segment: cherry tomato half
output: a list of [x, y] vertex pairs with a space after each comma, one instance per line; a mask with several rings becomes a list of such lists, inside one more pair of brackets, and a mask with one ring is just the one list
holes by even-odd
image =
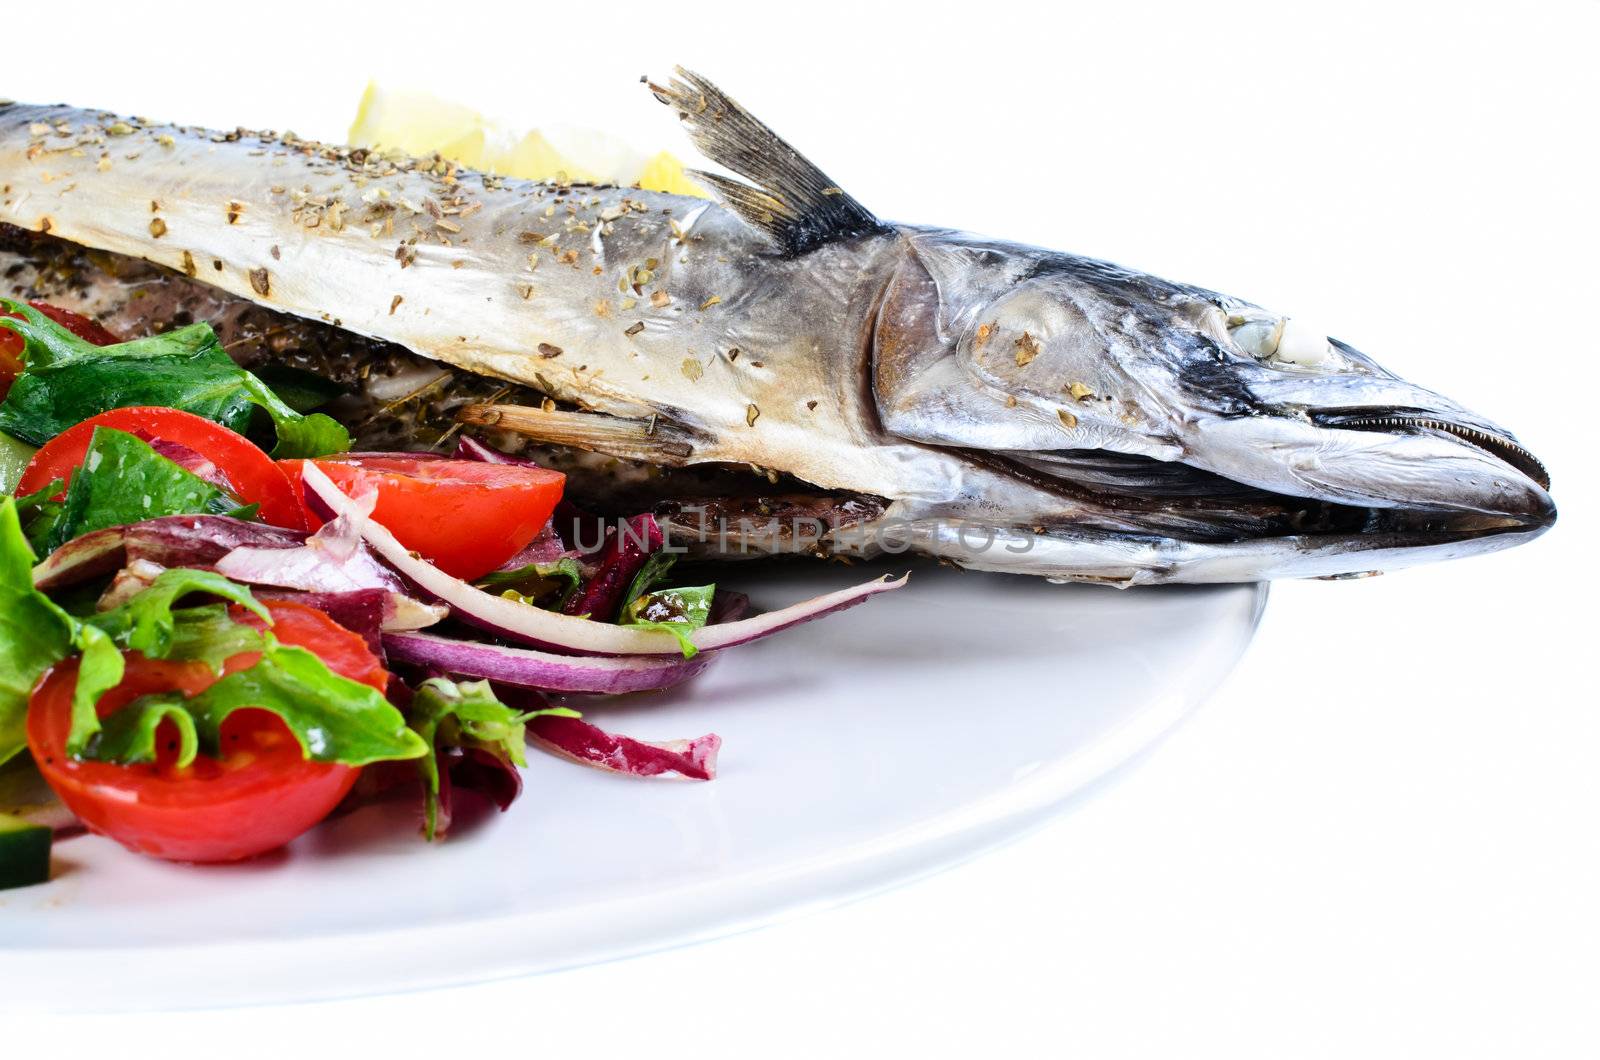
[[[49, 670], [31, 695], [27, 723], [28, 746], [41, 773], [65, 804], [91, 829], [135, 851], [171, 860], [210, 862], [242, 859], [279, 847], [321, 821], [352, 788], [359, 768], [306, 760], [297, 741], [279, 717], [264, 710], [244, 709], [232, 713], [221, 727], [221, 757], [200, 756], [182, 770], [173, 766], [176, 744], [166, 722], [158, 732], [159, 757], [155, 763], [130, 765], [74, 760], [65, 753], [79, 660], [72, 659]], [[383, 691], [389, 677], [362, 639], [319, 612], [294, 602], [268, 602], [280, 642], [302, 646], [318, 655], [334, 671]], [[130, 651], [123, 682], [100, 698], [96, 710], [104, 718], [142, 695], [174, 690], [192, 697], [219, 679], [204, 662], [151, 660]], [[226, 660], [225, 674], [254, 665], [257, 653], [243, 653]], [[255, 615], [233, 608], [234, 619], [262, 627]]]
[[[73, 312], [31, 300], [28, 304], [81, 338], [98, 346], [112, 345], [122, 341], [94, 320]], [[23, 369], [22, 357], [24, 342], [21, 336], [7, 328], [0, 328], [0, 398], [4, 397], [14, 379]], [[20, 314], [0, 314], [19, 319]]]
[[41, 489], [58, 479], [66, 483], [85, 457], [95, 427], [102, 426], [128, 432], [147, 441], [164, 440], [180, 444], [211, 461], [227, 480], [231, 492], [243, 502], [259, 504], [259, 517], [270, 524], [301, 530], [306, 526], [297, 491], [277, 464], [252, 442], [226, 427], [191, 413], [158, 406], [139, 406], [111, 410], [85, 420], [50, 440], [33, 457], [18, 482], [18, 496]]
[[[347, 494], [356, 495], [369, 486], [378, 492], [373, 518], [392, 532], [399, 541], [454, 576], [468, 581], [494, 570], [532, 541], [548, 520], [562, 494], [564, 474], [540, 468], [396, 454], [317, 459], [314, 463]], [[302, 461], [281, 461], [281, 465], [301, 489]], [[317, 526], [321, 521], [308, 508], [308, 521]]]

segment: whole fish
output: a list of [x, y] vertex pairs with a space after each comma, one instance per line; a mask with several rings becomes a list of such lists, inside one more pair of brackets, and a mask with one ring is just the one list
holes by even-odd
[[562, 463], [588, 492], [654, 498], [675, 534], [713, 552], [929, 553], [968, 567], [1124, 585], [1349, 575], [1507, 548], [1541, 534], [1556, 518], [1544, 467], [1502, 427], [1389, 373], [1352, 347], [1248, 302], [1088, 258], [941, 229], [883, 222], [709, 81], [682, 70], [651, 92], [675, 110], [701, 153], [738, 176], [697, 173], [721, 203], [618, 186], [511, 180], [381, 150], [339, 147], [263, 131], [216, 132], [58, 106], [0, 105], [0, 272], [11, 291], [87, 312], [129, 337], [198, 318], [212, 321], [239, 360], [305, 367], [344, 386], [343, 412], [361, 438], [439, 445], [464, 424]]

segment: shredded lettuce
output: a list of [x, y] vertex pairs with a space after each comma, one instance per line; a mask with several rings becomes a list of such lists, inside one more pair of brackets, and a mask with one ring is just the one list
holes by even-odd
[[519, 712], [501, 703], [487, 681], [458, 682], [436, 677], [421, 683], [412, 701], [410, 725], [428, 749], [418, 761], [426, 795], [425, 832], [427, 839], [434, 839], [438, 817], [440, 782], [438, 751], [451, 747], [477, 746], [519, 766], [524, 764], [525, 722], [539, 716], [579, 717], [578, 712], [562, 707]]
[[91, 416], [116, 408], [145, 405], [167, 406], [203, 416], [243, 434], [248, 427], [253, 408], [262, 408], [272, 421], [278, 438], [272, 456], [279, 458], [307, 458], [349, 449], [349, 433], [336, 421], [322, 414], [302, 415], [278, 397], [261, 379], [239, 367], [227, 356], [210, 325], [201, 322], [162, 334], [102, 347], [91, 344], [24, 303], [0, 298], [0, 307], [22, 319], [0, 318], [0, 324], [23, 337], [25, 367], [0, 405], [0, 430], [37, 446]]

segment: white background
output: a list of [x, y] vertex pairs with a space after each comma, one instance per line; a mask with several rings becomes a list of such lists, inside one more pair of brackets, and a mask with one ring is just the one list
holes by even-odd
[[218, 125], [268, 126], [339, 139], [369, 75], [425, 85], [515, 122], [594, 124], [681, 151], [672, 119], [635, 81], [680, 61], [716, 78], [881, 216], [957, 226], [1110, 258], [1314, 318], [1391, 368], [1508, 424], [1551, 466], [1562, 520], [1546, 538], [1511, 553], [1357, 582], [1279, 584], [1258, 640], [1230, 684], [1139, 770], [1038, 834], [942, 876], [842, 908], [721, 942], [564, 974], [400, 997], [245, 1012], [79, 1018], [52, 1029], [57, 1048], [243, 1055], [480, 1055], [495, 1042], [524, 1054], [839, 1055], [1594, 1056], [1600, 1049], [1600, 748], [1593, 621], [1600, 279], [1594, 157], [1600, 10], [1591, 5], [1103, 5], [920, 4], [882, 13], [864, 4], [479, 4], [135, 5], [100, 14], [81, 5], [9, 4], [0, 93]]

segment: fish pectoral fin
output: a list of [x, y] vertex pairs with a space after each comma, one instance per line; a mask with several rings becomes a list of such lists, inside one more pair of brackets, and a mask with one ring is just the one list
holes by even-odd
[[695, 450], [689, 432], [677, 425], [652, 417], [648, 419], [619, 418], [599, 413], [550, 410], [530, 406], [497, 404], [474, 404], [463, 407], [456, 416], [464, 424], [513, 432], [544, 443], [574, 447], [626, 459], [667, 466], [680, 466], [690, 462]]
[[876, 217], [770, 129], [705, 78], [679, 67], [667, 86], [646, 82], [659, 101], [676, 108], [695, 145], [705, 156], [752, 182], [753, 186], [720, 175], [694, 171], [695, 178], [708, 184], [728, 208], [751, 226], [763, 232], [789, 256], [797, 256], [833, 241], [889, 230]]

